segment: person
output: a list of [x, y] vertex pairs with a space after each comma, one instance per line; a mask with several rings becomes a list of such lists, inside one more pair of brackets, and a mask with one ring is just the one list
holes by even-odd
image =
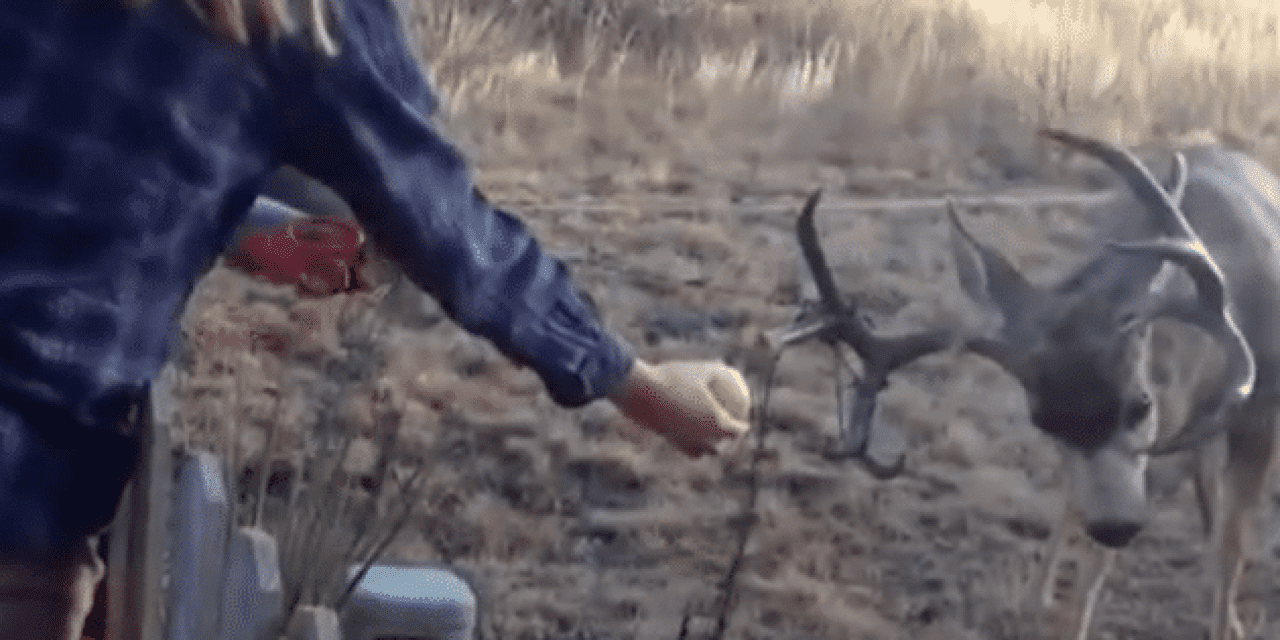
[[165, 359], [175, 319], [194, 283], [228, 241], [270, 171], [289, 164], [324, 182], [350, 204], [365, 231], [460, 326], [491, 341], [507, 358], [536, 370], [553, 400], [569, 408], [607, 397], [624, 415], [661, 434], [689, 456], [709, 454], [746, 433], [746, 387], [739, 372], [718, 362], [645, 362], [594, 317], [564, 266], [544, 252], [517, 218], [485, 202], [476, 192], [462, 156], [431, 125], [435, 100], [403, 35], [393, 0], [7, 0], [0, 8], [0, 638], [77, 638], [103, 566], [94, 549], [96, 533], [109, 523], [137, 462], [137, 434], [147, 416], [147, 387]]

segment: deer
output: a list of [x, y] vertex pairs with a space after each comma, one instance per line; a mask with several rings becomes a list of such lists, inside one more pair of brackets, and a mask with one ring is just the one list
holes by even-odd
[[[816, 312], [802, 315], [776, 338], [780, 347], [811, 339], [850, 345], [863, 362], [864, 372], [854, 389], [855, 399], [841, 419], [840, 443], [834, 454], [861, 460], [874, 425], [876, 397], [892, 372], [928, 354], [954, 348], [990, 360], [1010, 375], [1024, 390], [1031, 423], [1059, 445], [1071, 488], [1067, 508], [1054, 531], [1037, 590], [1045, 598], [1069, 520], [1080, 522], [1103, 556], [1062, 637], [1086, 639], [1097, 599], [1116, 554], [1142, 530], [1147, 514], [1146, 470], [1152, 457], [1181, 453], [1198, 456], [1211, 443], [1225, 443], [1225, 463], [1218, 468], [1200, 463], [1195, 479], [1202, 517], [1213, 538], [1214, 602], [1208, 629], [1213, 640], [1243, 639], [1246, 634], [1234, 604], [1243, 567], [1246, 517], [1258, 504], [1271, 460], [1280, 400], [1280, 179], [1247, 155], [1211, 144], [1175, 151], [1171, 183], [1166, 187], [1129, 149], [1065, 131], [1045, 129], [1040, 135], [1103, 162], [1128, 187], [1096, 212], [1101, 228], [1090, 256], [1064, 278], [1047, 286], [1032, 283], [1009, 260], [968, 233], [954, 204], [946, 206], [957, 277], [966, 296], [998, 320], [982, 327], [941, 327], [895, 336], [878, 336], [859, 318], [856, 307], [843, 299], [821, 249], [813, 220], [819, 193], [808, 199], [797, 222], [797, 238], [820, 297]], [[1161, 400], [1153, 396], [1153, 325], [1181, 325], [1210, 338], [1223, 356], [1223, 367], [1200, 385], [1176, 425], [1161, 424]], [[1195, 363], [1177, 363], [1195, 375]]]

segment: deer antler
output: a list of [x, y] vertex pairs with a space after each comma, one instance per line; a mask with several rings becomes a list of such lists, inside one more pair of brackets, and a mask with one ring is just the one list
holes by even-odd
[[1171, 202], [1180, 207], [1184, 197], [1189, 175], [1189, 167], [1185, 154], [1178, 152], [1174, 154], [1173, 163], [1172, 188], [1169, 192]]
[[884, 466], [867, 456], [878, 393], [887, 385], [889, 374], [923, 356], [947, 349], [954, 341], [953, 331], [944, 329], [917, 332], [900, 336], [884, 337], [875, 335], [860, 317], [856, 306], [843, 300], [819, 242], [814, 217], [821, 194], [820, 189], [809, 196], [797, 221], [797, 239], [820, 296], [817, 318], [780, 335], [777, 339], [784, 347], [816, 337], [833, 344], [843, 343], [849, 345], [864, 362], [864, 374], [852, 387], [855, 397], [841, 421], [840, 445], [830, 454], [834, 457], [852, 457], [862, 462], [872, 474], [880, 478], [891, 477], [901, 471], [903, 461], [901, 457], [892, 465]]
[[823, 330], [852, 347], [865, 362], [870, 376], [887, 377], [888, 373], [926, 355], [946, 349], [952, 344], [954, 332], [948, 329], [922, 331], [894, 337], [883, 337], [873, 334], [860, 317], [855, 305], [846, 305], [841, 298], [819, 243], [813, 219], [821, 191], [810, 196], [797, 222], [797, 234], [802, 250], [821, 296]]

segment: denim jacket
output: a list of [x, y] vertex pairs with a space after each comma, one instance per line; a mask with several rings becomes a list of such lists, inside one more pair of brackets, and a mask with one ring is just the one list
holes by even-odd
[[544, 252], [516, 218], [485, 203], [474, 191], [463, 157], [432, 128], [433, 95], [406, 43], [392, 0], [344, 0], [334, 3], [333, 30], [341, 50], [336, 59], [320, 56], [298, 35], [238, 48], [213, 39], [178, 0], [159, 0], [134, 13], [115, 0], [6, 0], [0, 7], [0, 554], [47, 547], [106, 525], [133, 462], [119, 425], [164, 361], [176, 319], [194, 282], [227, 243], [270, 171], [289, 163], [328, 184], [348, 202], [377, 244], [463, 328], [488, 339], [510, 359], [535, 369], [558, 404], [575, 407], [600, 397], [623, 377], [633, 361], [628, 347], [601, 326], [571, 281], [564, 265]]

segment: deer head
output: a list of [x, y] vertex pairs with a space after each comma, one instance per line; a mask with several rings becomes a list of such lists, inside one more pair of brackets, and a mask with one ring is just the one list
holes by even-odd
[[[1155, 237], [1133, 242], [1109, 242], [1090, 260], [1055, 286], [1041, 287], [1030, 283], [1010, 262], [966, 232], [954, 207], [947, 208], [958, 275], [965, 294], [1001, 318], [1000, 328], [988, 335], [966, 338], [966, 348], [997, 363], [1023, 386], [1034, 425], [1061, 442], [1077, 488], [1077, 499], [1092, 537], [1103, 545], [1122, 546], [1140, 529], [1146, 502], [1144, 473], [1149, 455], [1192, 447], [1223, 429], [1253, 387], [1253, 355], [1231, 316], [1223, 275], [1178, 208], [1187, 178], [1186, 158], [1176, 155], [1173, 186], [1166, 190], [1130, 152], [1112, 145], [1058, 131], [1044, 131], [1043, 135], [1099, 158], [1123, 178], [1146, 211], [1125, 213], [1147, 216]], [[1160, 316], [1191, 323], [1214, 335], [1228, 352], [1231, 373], [1221, 391], [1194, 409], [1187, 428], [1161, 442], [1155, 442], [1157, 417], [1147, 378], [1150, 322]], [[1196, 285], [1196, 299], [1172, 298], [1157, 281], [1167, 262], [1185, 269]]]
[[[1221, 431], [1252, 390], [1255, 372], [1252, 353], [1232, 318], [1223, 275], [1178, 208], [1187, 180], [1186, 158], [1176, 155], [1172, 186], [1166, 190], [1134, 156], [1124, 149], [1064, 132], [1046, 130], [1041, 134], [1099, 158], [1123, 178], [1145, 210], [1126, 214], [1147, 216], [1153, 238], [1106, 242], [1099, 252], [1058, 284], [1046, 287], [1032, 284], [1005, 258], [967, 233], [954, 206], [947, 206], [958, 277], [965, 294], [999, 318], [996, 329], [980, 333], [944, 328], [891, 337], [876, 336], [841, 297], [817, 239], [813, 217], [820, 194], [811, 195], [799, 218], [796, 235], [821, 297], [816, 316], [778, 339], [784, 345], [815, 337], [852, 346], [864, 362], [864, 375], [854, 386], [855, 400], [842, 421], [840, 453], [863, 457], [875, 412], [876, 397], [893, 371], [925, 355], [957, 345], [997, 363], [1024, 387], [1033, 424], [1063, 444], [1090, 535], [1104, 545], [1122, 546], [1140, 529], [1146, 504], [1144, 472], [1149, 455], [1190, 448]], [[1227, 352], [1231, 371], [1219, 392], [1193, 410], [1187, 428], [1163, 441], [1156, 442], [1157, 416], [1147, 375], [1149, 324], [1161, 316], [1193, 324], [1217, 338]], [[1168, 275], [1167, 263], [1185, 269], [1197, 286], [1194, 300], [1172, 296], [1159, 284]]]

